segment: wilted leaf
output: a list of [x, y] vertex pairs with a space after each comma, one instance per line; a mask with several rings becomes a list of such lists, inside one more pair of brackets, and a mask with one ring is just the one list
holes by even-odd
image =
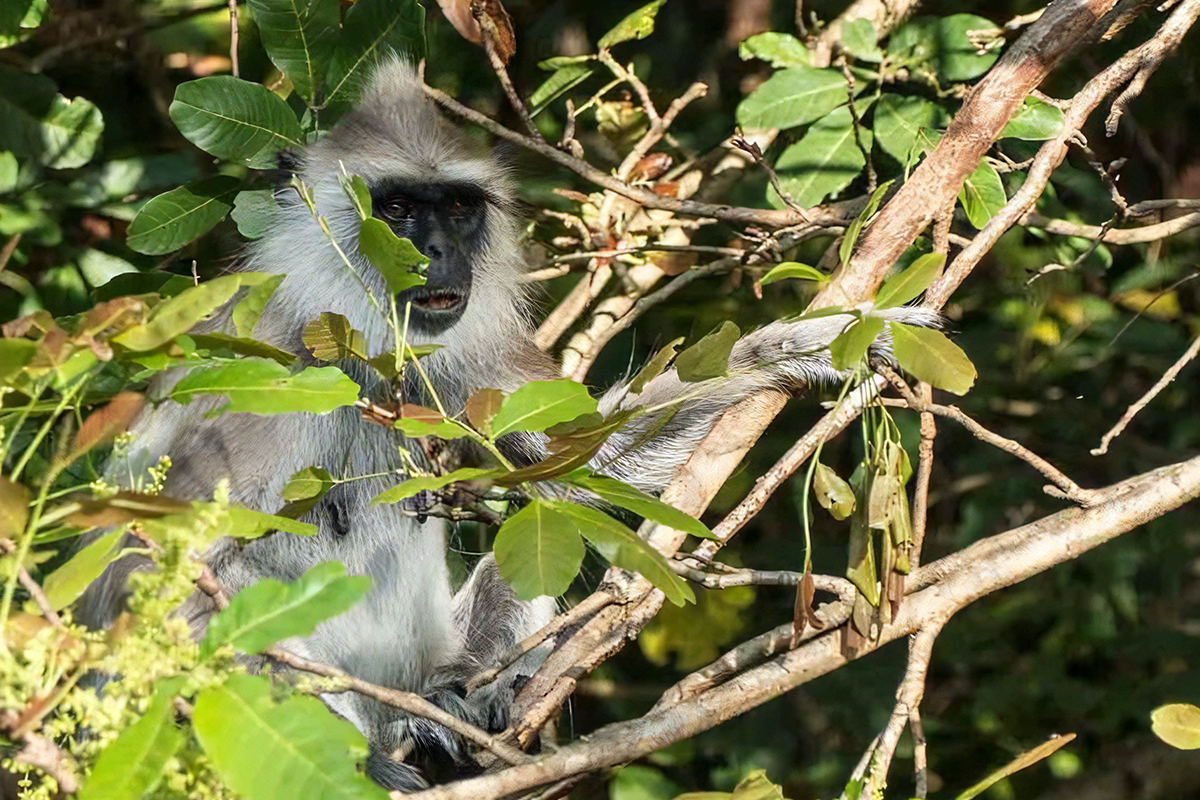
[[491, 435], [495, 438], [517, 431], [541, 431], [556, 424], [572, 420], [582, 415], [597, 412], [597, 402], [582, 384], [566, 379], [549, 381], [532, 381], [519, 388], [506, 398], [491, 421]]
[[294, 695], [279, 703], [273, 702], [270, 682], [266, 677], [237, 674], [229, 676], [223, 685], [203, 690], [195, 703], [193, 722], [196, 734], [211, 763], [229, 789], [248, 800], [277, 800], [281, 798], [304, 798], [308, 800], [387, 800], [389, 794], [356, 768], [355, 762], [365, 760], [368, 750], [367, 742], [352, 724], [329, 712], [319, 699]]
[[194, 144], [217, 158], [244, 161], [258, 167], [273, 167], [275, 151], [287, 147], [296, 147], [303, 144], [303, 134], [295, 115], [285, 101], [264, 86], [227, 75], [200, 78], [177, 86], [169, 111], [170, 116], [183, 135]]
[[971, 224], [981, 230], [994, 215], [1006, 205], [1007, 199], [1001, 178], [994, 168], [984, 159], [966, 180], [960, 190], [958, 198]]
[[1178, 703], [1159, 706], [1151, 713], [1152, 730], [1162, 740], [1173, 747], [1184, 750], [1193, 750], [1200, 749], [1200, 707], [1189, 704]]
[[254, 330], [262, 315], [267, 303], [284, 278], [283, 274], [276, 274], [250, 288], [245, 297], [234, 308], [231, 315], [238, 337], [243, 338], [249, 338], [253, 336]]
[[436, 491], [454, 482], [472, 480], [495, 473], [494, 469], [468, 468], [458, 469], [442, 475], [432, 476], [417, 476], [406, 480], [400, 484], [374, 497], [371, 502], [371, 506], [383, 504], [393, 504], [414, 496], [423, 491]]
[[[810, 126], [801, 139], [784, 150], [775, 164], [781, 186], [799, 206], [808, 207], [818, 204], [828, 196], [846, 187], [860, 174], [865, 164], [865, 158], [856, 141], [853, 119], [847, 106], [834, 110]], [[871, 131], [860, 127], [858, 134], [868, 152], [871, 146]], [[769, 189], [769, 196], [777, 206], [782, 202], [775, 194], [774, 189]]]
[[855, 321], [834, 339], [830, 346], [831, 362], [835, 370], [849, 370], [861, 363], [866, 356], [870, 346], [883, 330], [884, 320], [878, 317], [866, 316]]
[[741, 333], [737, 325], [730, 321], [725, 321], [719, 329], [707, 335], [685, 350], [676, 358], [675, 365], [680, 380], [687, 382], [697, 382], [728, 375], [728, 358]]
[[344, 613], [360, 600], [371, 587], [372, 581], [368, 575], [349, 576], [344, 565], [336, 561], [316, 564], [294, 582], [284, 583], [272, 578], [264, 578], [235, 594], [227, 607], [212, 618], [200, 647], [201, 657], [206, 657], [228, 643], [246, 653], [255, 654], [282, 640], [310, 635], [319, 623]]
[[70, 463], [94, 447], [109, 443], [115, 437], [125, 431], [144, 405], [144, 399], [140, 394], [130, 391], [123, 391], [118, 394], [103, 407], [95, 410], [85, 419], [75, 436], [66, 460]]
[[628, 484], [606, 476], [592, 474], [573, 481], [578, 485], [594, 493], [604, 501], [674, 529], [707, 539], [716, 538], [710, 529], [697, 519]]
[[29, 516], [30, 493], [27, 487], [0, 475], [0, 537], [15, 540], [23, 533]]
[[241, 185], [239, 180], [224, 174], [173, 189], [152, 199], [141, 208], [127, 230], [127, 245], [135, 251], [150, 255], [169, 253], [197, 239], [221, 221], [232, 210], [234, 198]]
[[757, 58], [767, 62], [776, 68], [803, 67], [810, 67], [811, 57], [803, 43], [790, 34], [775, 32], [765, 32], [749, 37], [739, 44], [739, 55], [742, 60]]
[[667, 0], [654, 0], [627, 16], [601, 38], [598, 43], [599, 49], [608, 49], [618, 44], [626, 41], [645, 38], [653, 32], [656, 15]]
[[574, 521], [549, 501], [535, 500], [504, 522], [497, 534], [494, 545], [494, 553], [501, 576], [510, 583], [518, 598], [528, 601], [540, 595], [559, 596], [565, 592], [579, 571], [585, 552], [584, 545]]
[[663, 372], [674, 357], [679, 346], [685, 341], [684, 337], [679, 337], [669, 343], [655, 354], [643, 367], [629, 384], [628, 391], [633, 394], [639, 394], [647, 384]]
[[349, 322], [343, 315], [330, 312], [322, 312], [318, 319], [306, 324], [302, 334], [302, 341], [315, 358], [321, 361], [334, 362], [350, 357], [355, 357], [363, 360], [367, 360], [365, 339], [361, 333], [351, 327]]
[[264, 47], [272, 62], [291, 82], [298, 94], [310, 103], [314, 100], [330, 61], [337, 41], [340, 21], [338, 0], [248, 0]]
[[895, 355], [900, 366], [918, 379], [939, 388], [961, 395], [970, 390], [976, 379], [976, 369], [964, 352], [940, 331], [892, 322], [891, 327]]
[[418, 251], [411, 241], [397, 236], [385, 222], [374, 217], [363, 221], [359, 236], [358, 248], [371, 264], [383, 277], [391, 294], [397, 294], [409, 288], [426, 284], [422, 268], [429, 264], [429, 259]]
[[737, 121], [744, 128], [750, 130], [797, 127], [822, 118], [847, 101], [847, 89], [844, 77], [835, 70], [804, 67], [791, 67], [777, 72], [740, 103], [737, 109]]
[[783, 262], [769, 270], [760, 281], [763, 286], [780, 280], [789, 279], [811, 280], [820, 283], [826, 282], [830, 279], [829, 275], [809, 265], [796, 262]]
[[985, 779], [959, 794], [955, 800], [970, 800], [982, 794], [993, 785], [1001, 780], [1046, 758], [1076, 738], [1074, 733], [1054, 736], [1049, 740], [1038, 746], [1020, 755], [1005, 766], [989, 775]]
[[469, 422], [475, 429], [489, 436], [491, 432], [491, 422], [503, 404], [505, 396], [501, 390], [492, 388], [485, 388], [477, 391], [468, 398], [464, 408], [464, 412]]
[[434, 436], [443, 439], [457, 439], [471, 436], [471, 430], [458, 422], [447, 418], [439, 412], [435, 410], [411, 404], [404, 404], [400, 409], [400, 417], [393, 426], [409, 437]]
[[81, 502], [79, 510], [70, 515], [67, 519], [69, 523], [78, 527], [99, 527], [109, 525], [118, 525], [139, 520], [152, 519], [191, 512], [193, 508], [190, 502], [177, 500], [161, 495], [151, 495], [128, 491], [121, 491], [114, 495]]
[[170, 760], [184, 742], [184, 734], [175, 724], [174, 696], [178, 690], [179, 680], [168, 680], [159, 682], [143, 716], [134, 724], [122, 730], [116, 739], [103, 749], [85, 785], [79, 795], [79, 800], [138, 800], [158, 784]]
[[875, 304], [877, 308], [884, 309], [901, 306], [915, 299], [929, 287], [940, 272], [946, 260], [946, 254], [930, 253], [919, 257], [908, 267], [895, 276], [884, 282], [877, 294]]
[[297, 374], [292, 374], [276, 361], [259, 358], [247, 358], [231, 364], [198, 368], [189, 373], [172, 388], [168, 397], [185, 405], [201, 394], [227, 397], [229, 402], [208, 413], [213, 416], [228, 412], [245, 412], [265, 415], [296, 412], [325, 413], [341, 406], [353, 405], [358, 399], [359, 385], [335, 367], [309, 367]]

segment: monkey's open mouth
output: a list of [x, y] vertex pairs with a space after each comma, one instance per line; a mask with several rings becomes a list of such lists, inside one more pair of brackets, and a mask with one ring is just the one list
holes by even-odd
[[413, 290], [410, 299], [415, 308], [428, 312], [451, 312], [457, 310], [463, 303], [465, 299], [465, 293], [456, 289], [439, 287], [435, 288], [425, 287], [420, 287]]

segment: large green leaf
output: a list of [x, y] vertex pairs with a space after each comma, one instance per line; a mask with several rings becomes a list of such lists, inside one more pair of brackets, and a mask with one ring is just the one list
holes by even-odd
[[239, 233], [244, 237], [251, 240], [263, 237], [269, 230], [273, 222], [273, 217], [278, 207], [273, 190], [269, 189], [242, 190], [236, 196], [231, 216], [237, 226]]
[[238, 337], [249, 338], [253, 336], [254, 330], [264, 311], [267, 303], [284, 278], [283, 274], [276, 274], [249, 289], [245, 297], [234, 308], [231, 315]]
[[1064, 114], [1061, 109], [1033, 96], [1026, 98], [1023, 104], [1005, 126], [1000, 134], [1000, 138], [1014, 138], [1031, 141], [1040, 141], [1052, 138], [1059, 134], [1063, 127]]
[[57, 92], [54, 82], [44, 76], [21, 72], [8, 66], [0, 66], [0, 147], [22, 158], [30, 158], [45, 166], [57, 169], [76, 168], [88, 163], [95, 153], [104, 129], [104, 120], [96, 106], [82, 97], [68, 99]]
[[[801, 139], [784, 150], [775, 165], [783, 189], [801, 206], [808, 207], [819, 203], [831, 194], [844, 188], [860, 174], [865, 164], [865, 159], [856, 142], [852, 117], [847, 106], [835, 110], [812, 125]], [[858, 132], [868, 152], [871, 146], [871, 131], [861, 127]], [[778, 206], [779, 200], [771, 188], [772, 199]]]
[[371, 264], [383, 277], [391, 293], [396, 294], [415, 286], [424, 285], [425, 278], [418, 269], [427, 266], [430, 260], [418, 251], [411, 241], [397, 236], [384, 221], [371, 217], [362, 221], [359, 237], [358, 248]]
[[619, 567], [639, 573], [664, 593], [671, 602], [678, 606], [695, 601], [694, 593], [684, 580], [675, 574], [668, 564], [664, 556], [643, 540], [633, 531], [612, 517], [594, 508], [570, 503], [555, 502], [555, 508], [577, 525], [580, 535], [587, 539], [606, 560]]
[[562, 379], [550, 381], [532, 381], [519, 388], [506, 398], [490, 421], [490, 434], [497, 438], [511, 432], [524, 431], [540, 431], [557, 424], [570, 421], [582, 415], [597, 412], [597, 402], [589, 393], [586, 387], [575, 381]]
[[43, 589], [54, 610], [61, 610], [76, 600], [87, 588], [121, 552], [120, 541], [124, 533], [124, 529], [117, 529], [102, 536], [86, 546], [43, 580]]
[[355, 765], [367, 757], [367, 742], [351, 723], [333, 715], [316, 697], [292, 696], [280, 703], [273, 701], [270, 682], [266, 677], [234, 674], [222, 685], [204, 690], [196, 700], [193, 717], [196, 734], [212, 764], [230, 790], [249, 800], [279, 800], [283, 798], [303, 798], [307, 800], [387, 800], [388, 792], [369, 780]]
[[576, 484], [594, 493], [608, 503], [626, 509], [640, 516], [701, 538], [711, 539], [715, 537], [711, 530], [699, 520], [676, 508], [632, 486], [610, 477], [598, 475], [590, 475], [576, 480]]
[[883, 150], [904, 165], [908, 165], [919, 134], [923, 131], [936, 130], [946, 123], [946, 113], [939, 105], [920, 97], [883, 94], [875, 106], [873, 126], [875, 140]]
[[475, 479], [494, 472], [488, 469], [464, 467], [442, 475], [413, 477], [390, 489], [374, 497], [370, 505], [389, 504], [396, 503], [414, 496], [423, 491], [435, 491], [455, 482]]
[[325, 413], [339, 407], [353, 405], [358, 399], [359, 385], [335, 367], [309, 367], [296, 374], [291, 374], [288, 369], [272, 359], [248, 358], [231, 364], [198, 368], [189, 373], [172, 388], [167, 397], [184, 404], [201, 395], [213, 395], [227, 397], [229, 402], [209, 413], [214, 416], [227, 412], [245, 412], [266, 415], [298, 412]]
[[798, 39], [790, 34], [775, 32], [766, 32], [751, 36], [739, 44], [739, 57], [744, 60], [755, 58], [765, 61], [777, 68], [798, 67], [808, 67], [811, 62], [810, 53]]
[[868, 316], [854, 322], [833, 340], [830, 346], [831, 362], [835, 370], [848, 370], [854, 368], [866, 357], [869, 347], [883, 330], [884, 320], [878, 317]]
[[286, 583], [270, 578], [265, 578], [234, 595], [227, 607], [212, 618], [200, 647], [202, 657], [207, 657], [224, 645], [231, 644], [240, 651], [255, 654], [282, 640], [310, 635], [319, 623], [344, 613], [359, 601], [371, 587], [371, 578], [367, 576], [349, 576], [344, 565], [337, 562], [325, 562], [312, 567], [294, 582]]
[[961, 395], [970, 390], [976, 380], [976, 369], [964, 352], [940, 331], [892, 322], [890, 326], [896, 358], [900, 366], [917, 378], [939, 388]]
[[930, 286], [939, 273], [946, 260], [946, 254], [930, 253], [919, 257], [912, 264], [897, 275], [884, 282], [878, 292], [875, 301], [876, 308], [885, 309], [903, 305], [915, 299]]
[[727, 375], [729, 356], [741, 333], [737, 325], [727, 319], [717, 330], [710, 333], [679, 354], [675, 361], [675, 365], [678, 377], [684, 382], [698, 382]]
[[31, 340], [5, 338], [0, 340], [0, 380], [6, 380], [22, 370], [33, 358], [36, 354], [38, 349], [37, 343]]
[[518, 598], [529, 600], [541, 595], [558, 596], [565, 592], [579, 571], [585, 552], [584, 545], [575, 522], [551, 502], [536, 499], [527, 506], [504, 522], [497, 534], [494, 545], [494, 553], [500, 573], [511, 585]]
[[623, 19], [599, 39], [598, 48], [607, 49], [626, 41], [645, 38], [653, 32], [656, 16], [666, 0], [654, 0], [630, 14]]
[[8, 0], [0, 5], [0, 48], [7, 48], [27, 38], [41, 23], [49, 10], [48, 0]]
[[557, 69], [530, 95], [528, 102], [532, 116], [536, 116], [547, 107], [556, 99], [588, 78], [593, 73], [593, 67], [585, 63], [566, 64]]
[[175, 188], [152, 199], [141, 208], [127, 230], [127, 245], [135, 251], [150, 255], [169, 253], [195, 240], [219, 223], [232, 210], [234, 198], [242, 183], [237, 179], [224, 174]]
[[981, 161], [979, 165], [966, 180], [960, 190], [958, 198], [971, 224], [981, 230], [990, 220], [997, 213], [1006, 205], [1007, 199], [1002, 180], [994, 168], [986, 161]]
[[338, 0], [248, 0], [264, 47], [272, 61], [292, 83], [297, 93], [307, 102], [313, 102], [330, 62], [337, 40], [340, 18]]
[[847, 100], [847, 87], [844, 76], [836, 70], [805, 67], [793, 67], [777, 72], [740, 103], [737, 110], [737, 122], [746, 129], [788, 128], [810, 123], [823, 117]]
[[217, 158], [246, 161], [255, 166], [268, 167], [273, 166], [273, 155], [278, 149], [302, 145], [303, 134], [294, 113], [281, 98], [263, 86], [231, 76], [211, 76], [179, 84], [168, 112], [178, 128], [189, 141]]
[[184, 742], [184, 734], [175, 724], [174, 697], [178, 688], [178, 679], [159, 682], [143, 717], [121, 732], [118, 737], [102, 751], [85, 785], [79, 795], [79, 800], [138, 800], [158, 784], [169, 761]]
[[888, 51], [891, 56], [909, 67], [923, 68], [937, 73], [940, 78], [947, 81], [963, 81], [972, 79], [986, 72], [1000, 55], [996, 49], [980, 54], [966, 33], [977, 30], [997, 30], [996, 26], [986, 18], [969, 14], [956, 14], [945, 17], [917, 17], [903, 24], [895, 30], [889, 40]]
[[235, 274], [220, 277], [192, 287], [157, 305], [145, 323], [135, 326], [113, 338], [114, 342], [130, 350], [141, 352], [155, 349], [188, 331], [199, 322], [207, 317], [232, 297], [243, 283], [243, 275]]
[[334, 52], [326, 83], [328, 89], [325, 106], [336, 114], [357, 100], [367, 78], [378, 61], [393, 54], [405, 57], [415, 63], [425, 57], [424, 10], [416, 0], [358, 0], [346, 14], [339, 42]]

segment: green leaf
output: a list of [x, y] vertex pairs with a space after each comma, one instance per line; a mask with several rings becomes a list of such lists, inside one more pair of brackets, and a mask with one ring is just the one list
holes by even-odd
[[569, 518], [578, 526], [579, 534], [586, 538], [606, 560], [619, 567], [639, 573], [664, 593], [673, 604], [680, 606], [687, 602], [695, 602], [694, 594], [686, 582], [673, 572], [663, 555], [619, 521], [596, 509], [581, 505], [552, 501], [556, 509]]
[[286, 584], [272, 578], [264, 578], [239, 592], [231, 598], [229, 606], [214, 616], [210, 622], [200, 648], [201, 658], [207, 658], [223, 645], [231, 644], [238, 650], [251, 654], [256, 654], [285, 639], [311, 635], [319, 623], [344, 613], [357, 603], [372, 586], [370, 576], [349, 576], [344, 565], [335, 561], [314, 565], [297, 580]]
[[847, 89], [844, 77], [836, 70], [805, 67], [791, 67], [777, 72], [740, 103], [737, 109], [737, 121], [744, 128], [752, 130], [775, 128], [789, 128], [809, 123], [826, 116], [831, 111], [847, 101]]
[[303, 134], [294, 113], [282, 99], [262, 85], [225, 75], [200, 78], [177, 86], [169, 111], [171, 118], [184, 136], [199, 148], [220, 159], [245, 161], [253, 166], [270, 167], [274, 165], [273, 155], [278, 149], [303, 145]]
[[866, 205], [863, 210], [848, 227], [839, 248], [839, 258], [842, 265], [848, 264], [862, 229], [875, 213], [883, 198], [895, 180], [888, 180], [877, 186], [870, 196]]
[[293, 474], [281, 492], [283, 499], [290, 501], [304, 500], [323, 497], [335, 484], [333, 477], [328, 471], [321, 467], [311, 466]]
[[609, 477], [593, 474], [573, 480], [575, 484], [592, 492], [608, 503], [630, 511], [642, 517], [701, 538], [710, 539], [716, 538], [710, 529], [697, 519], [628, 484]]
[[629, 384], [628, 391], [633, 394], [639, 394], [647, 384], [663, 372], [674, 357], [679, 346], [685, 341], [684, 337], [679, 337], [669, 343], [655, 354], [637, 374]]
[[994, 215], [1006, 205], [1007, 199], [1001, 178], [994, 168], [984, 159], [965, 181], [959, 193], [958, 198], [971, 224], [981, 230]]
[[549, 381], [531, 381], [519, 388], [506, 398], [491, 421], [491, 434], [493, 438], [498, 438], [508, 433], [520, 431], [542, 431], [556, 424], [570, 421], [582, 415], [597, 412], [597, 402], [582, 384], [568, 379]]
[[480, 468], [461, 468], [445, 474], [434, 476], [419, 476], [408, 479], [396, 486], [374, 497], [371, 502], [372, 506], [383, 504], [393, 504], [417, 495], [422, 491], [435, 491], [455, 482], [471, 480], [493, 473], [493, 470]]
[[[810, 127], [801, 139], [784, 150], [775, 164], [782, 188], [801, 206], [806, 207], [818, 204], [829, 195], [846, 187], [860, 174], [865, 164], [865, 159], [855, 140], [853, 121], [848, 106], [833, 111]], [[871, 131], [860, 127], [859, 132], [864, 147], [869, 151], [871, 144]], [[770, 193], [774, 201], [778, 200], [772, 188]]]
[[855, 321], [845, 330], [834, 339], [830, 346], [831, 360], [835, 370], [850, 370], [863, 361], [870, 346], [882, 331], [884, 320], [878, 317], [868, 316]]
[[236, 224], [240, 234], [247, 239], [254, 240], [262, 237], [270, 230], [274, 215], [278, 209], [273, 190], [269, 189], [242, 190], [236, 195], [231, 216]]
[[0, 340], [0, 381], [7, 380], [21, 371], [33, 358], [37, 354], [38, 344], [32, 340], [4, 338]]
[[883, 51], [879, 48], [875, 29], [871, 21], [865, 18], [859, 17], [843, 23], [840, 28], [840, 37], [842, 46], [846, 51], [859, 60], [871, 62], [880, 62], [883, 57]]
[[281, 274], [277, 274], [250, 288], [245, 298], [234, 307], [231, 315], [238, 337], [243, 338], [251, 338], [268, 301], [283, 280], [285, 276]]
[[446, 417], [439, 411], [406, 403], [400, 408], [401, 418], [394, 423], [394, 427], [410, 437], [434, 436], [448, 440], [472, 437], [472, 432], [467, 426]]
[[644, 39], [654, 31], [655, 18], [666, 0], [654, 0], [624, 18], [601, 38], [598, 43], [599, 49], [609, 49], [617, 44], [627, 41]]
[[383, 277], [391, 294], [398, 294], [409, 288], [425, 284], [425, 276], [417, 269], [429, 265], [429, 259], [418, 251], [411, 241], [397, 236], [385, 222], [373, 217], [362, 221], [357, 248]]
[[844, 520], [848, 518], [855, 508], [856, 503], [853, 491], [849, 484], [839, 476], [834, 470], [822, 463], [816, 462], [813, 480], [813, 490], [819, 504], [828, 511], [837, 520]]
[[584, 545], [575, 522], [549, 501], [535, 499], [527, 506], [504, 522], [497, 533], [494, 545], [494, 553], [500, 574], [508, 581], [519, 599], [530, 600], [541, 595], [556, 596], [564, 594], [579, 571], [585, 552]]
[[346, 13], [339, 42], [334, 52], [326, 82], [328, 89], [325, 105], [336, 113], [352, 104], [357, 100], [368, 77], [379, 60], [392, 55], [402, 56], [414, 64], [425, 57], [424, 10], [416, 0], [359, 0]]
[[883, 283], [875, 299], [875, 308], [884, 309], [901, 306], [915, 299], [933, 283], [946, 261], [946, 254], [931, 253], [919, 256], [908, 268]]
[[39, 160], [46, 166], [53, 169], [65, 169], [81, 167], [91, 161], [100, 142], [104, 129], [104, 120], [99, 110], [94, 104], [82, 97], [69, 99], [57, 94], [48, 112], [41, 120], [43, 147]]
[[184, 734], [175, 724], [174, 698], [178, 688], [179, 680], [159, 681], [143, 716], [133, 725], [122, 730], [116, 739], [104, 748], [79, 796], [79, 800], [137, 800], [154, 789], [161, 779], [169, 761], [184, 743]]
[[241, 185], [239, 180], [224, 174], [175, 188], [152, 199], [141, 208], [127, 230], [127, 245], [135, 251], [150, 255], [157, 255], [172, 252], [200, 237], [223, 219], [233, 207], [233, 200]]
[[303, 345], [320, 361], [339, 361], [345, 358], [354, 357], [363, 360], [367, 360], [365, 339], [361, 333], [351, 327], [345, 316], [331, 312], [322, 312], [318, 319], [305, 326], [302, 336]]
[[243, 283], [241, 274], [220, 277], [187, 289], [154, 307], [147, 321], [113, 337], [112, 341], [130, 350], [141, 352], [152, 350], [165, 344], [179, 335], [187, 332], [195, 325], [213, 313], [232, 297]]
[[358, 399], [359, 385], [335, 367], [309, 367], [294, 375], [276, 361], [259, 358], [248, 358], [232, 364], [198, 368], [189, 373], [172, 388], [167, 397], [185, 405], [199, 395], [214, 395], [228, 398], [228, 403], [207, 413], [210, 417], [229, 412], [244, 412], [265, 415], [300, 412], [325, 413], [339, 407], [353, 405]]
[[19, 165], [16, 157], [12, 152], [4, 151], [0, 151], [0, 194], [4, 194], [12, 191], [17, 187], [19, 176]]
[[540, 61], [537, 65], [539, 69], [552, 72], [567, 66], [585, 63], [596, 59], [596, 55], [578, 55], [576, 56], [565, 56], [553, 57]]
[[334, 715], [316, 698], [294, 695], [277, 704], [271, 698], [271, 683], [266, 677], [236, 674], [228, 677], [223, 685], [203, 690], [195, 703], [193, 722], [196, 734], [215, 770], [229, 789], [248, 800], [278, 800], [282, 798], [304, 798], [308, 800], [387, 800], [388, 793], [357, 769], [355, 763], [366, 759], [368, 743], [352, 724]]
[[313, 102], [333, 54], [341, 21], [338, 0], [248, 0], [264, 47], [272, 62], [292, 83], [297, 93], [308, 103]]
[[1026, 98], [1022, 106], [1003, 128], [999, 138], [1014, 138], [1031, 141], [1042, 141], [1056, 137], [1062, 130], [1064, 115], [1061, 109], [1033, 96]]
[[588, 78], [593, 73], [593, 67], [585, 62], [576, 64], [567, 64], [559, 68], [544, 81], [530, 96], [528, 102], [531, 116], [536, 116], [549, 106], [553, 101]]
[[274, 531], [281, 531], [297, 535], [312, 536], [319, 532], [317, 526], [310, 523], [301, 522], [288, 517], [269, 514], [238, 506], [230, 506], [227, 510], [231, 523], [231, 535], [244, 539], [254, 539]]
[[15, 45], [29, 36], [42, 22], [49, 9], [48, 0], [8, 0], [0, 6], [0, 48], [6, 48]]
[[17, 540], [24, 532], [29, 517], [31, 496], [28, 487], [0, 475], [0, 536], [12, 540]]
[[902, 64], [909, 66], [925, 66], [938, 73], [940, 79], [953, 82], [969, 80], [986, 72], [998, 58], [999, 52], [994, 49], [979, 55], [966, 33], [973, 30], [998, 30], [994, 24], [985, 18], [969, 14], [957, 14], [945, 17], [917, 17], [903, 24], [894, 31], [889, 41], [888, 52]]
[[290, 353], [254, 339], [240, 338], [219, 332], [211, 334], [188, 334], [198, 350], [204, 350], [210, 353], [226, 351], [235, 355], [263, 357], [272, 359], [285, 366], [290, 366], [296, 362], [297, 357]]
[[89, 162], [97, 149], [104, 129], [104, 121], [96, 106], [84, 98], [69, 99], [58, 93], [53, 81], [42, 75], [23, 72], [0, 64], [0, 142], [4, 150], [11, 152], [20, 159], [30, 159], [53, 169], [77, 168]]
[[739, 46], [739, 56], [743, 61], [755, 58], [765, 61], [777, 68], [800, 67], [808, 67], [811, 63], [810, 53], [798, 39], [790, 34], [775, 32], [766, 32], [754, 35], [741, 42]]
[[965, 394], [974, 384], [976, 377], [976, 369], [964, 352], [940, 331], [891, 322], [890, 326], [893, 337], [893, 346], [897, 360], [901, 367], [917, 378], [934, 386], [959, 395]]
[[809, 265], [796, 262], [783, 262], [770, 269], [763, 277], [760, 282], [764, 286], [780, 280], [791, 279], [809, 280], [823, 283], [829, 280], [830, 276]]
[[351, 199], [362, 222], [372, 217], [373, 209], [373, 200], [365, 180], [360, 175], [351, 175], [348, 180], [343, 178], [342, 183], [343, 189]]
[[733, 347], [742, 335], [737, 325], [730, 321], [725, 321], [719, 329], [707, 335], [685, 350], [676, 358], [675, 365], [680, 380], [687, 382], [697, 382], [728, 375], [728, 359]]
[[124, 528], [119, 528], [102, 536], [89, 544], [73, 556], [65, 563], [45, 578], [43, 582], [43, 589], [52, 607], [57, 611], [66, 607], [76, 600], [87, 588], [121, 552], [120, 542], [125, 533]]
[[1200, 708], [1190, 704], [1177, 703], [1159, 706], [1151, 713], [1152, 731], [1163, 741], [1173, 747], [1183, 750], [1200, 750]]
[[874, 137], [882, 149], [903, 165], [907, 165], [921, 131], [936, 130], [946, 123], [946, 112], [938, 105], [921, 97], [884, 94], [875, 106], [873, 127]]

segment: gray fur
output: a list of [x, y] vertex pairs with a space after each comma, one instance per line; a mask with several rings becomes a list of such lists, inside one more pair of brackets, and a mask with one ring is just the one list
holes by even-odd
[[[315, 192], [315, 201], [355, 267], [351, 274], [294, 193], [283, 189], [271, 233], [249, 247], [243, 268], [287, 274], [258, 324], [257, 337], [295, 353], [303, 353], [301, 329], [325, 310], [343, 314], [365, 337], [372, 354], [391, 349], [391, 331], [363, 293], [364, 282], [380, 298], [387, 298], [383, 280], [356, 251], [356, 214], [337, 182], [343, 171], [371, 181], [398, 175], [416, 181], [470, 180], [499, 201], [487, 205], [487, 254], [472, 266], [474, 283], [463, 318], [433, 339], [444, 348], [423, 362], [442, 400], [453, 414], [477, 388], [512, 390], [534, 377], [553, 377], [553, 368], [532, 344], [532, 309], [524, 288], [520, 230], [510, 175], [489, 153], [444, 119], [425, 96], [410, 65], [394, 60], [379, 67], [361, 102], [334, 130], [300, 154], [298, 173]], [[278, 532], [240, 548], [231, 540], [219, 542], [205, 558], [232, 593], [266, 577], [293, 580], [317, 563], [334, 560], [374, 579], [374, 587], [362, 604], [318, 627], [312, 636], [282, 643], [287, 649], [376, 683], [421, 693], [461, 717], [492, 731], [504, 728], [518, 672], [527, 675], [536, 664], [520, 664], [505, 680], [463, 699], [460, 683], [476, 670], [496, 664], [501, 653], [546, 623], [556, 611], [553, 598], [519, 602], [486, 556], [457, 595], [453, 594], [445, 560], [445, 529], [441, 520], [418, 521], [392, 506], [370, 507], [369, 499], [394, 481], [370, 478], [340, 485], [305, 517], [321, 529], [313, 538]], [[146, 411], [133, 427], [142, 462], [170, 453], [174, 462], [165, 491], [178, 498], [210, 498], [217, 481], [228, 478], [233, 501], [267, 512], [279, 510], [281, 490], [291, 474], [316, 464], [347, 478], [401, 467], [397, 446], [420, 450], [385, 428], [363, 424], [356, 409], [345, 408], [323, 416], [291, 414], [268, 417], [232, 414], [205, 420], [210, 401], [184, 406], [168, 402]], [[615, 435], [596, 459], [597, 466], [650, 492], [660, 491], [724, 409], [768, 385], [793, 387], [840, 378], [829, 365], [827, 345], [851, 319], [842, 315], [793, 323], [773, 323], [739, 341], [730, 359], [733, 377], [704, 384], [682, 384], [672, 370], [650, 382], [639, 396], [618, 385], [601, 398], [604, 412], [686, 398], [665, 423], [643, 415]], [[426, 782], [420, 770], [391, 758], [395, 753], [424, 756], [424, 763], [463, 761], [461, 746], [446, 730], [352, 693], [326, 696], [328, 707], [355, 724], [372, 742], [371, 774], [390, 788], [415, 788]], [[85, 595], [79, 615], [94, 625], [107, 625], [119, 611], [126, 575], [147, 562], [126, 561], [112, 567]], [[199, 632], [213, 609], [207, 597], [197, 594], [183, 611]], [[543, 453], [541, 438], [529, 436], [516, 443], [532, 459]], [[928, 325], [936, 320], [923, 312], [901, 308], [893, 316]], [[385, 390], [353, 370], [370, 396]], [[179, 376], [164, 376], [151, 391], [160, 391]], [[414, 329], [409, 340], [418, 345], [428, 338]], [[115, 463], [109, 473], [114, 480], [127, 469]], [[886, 358], [887, 343], [880, 341], [877, 355]]]

